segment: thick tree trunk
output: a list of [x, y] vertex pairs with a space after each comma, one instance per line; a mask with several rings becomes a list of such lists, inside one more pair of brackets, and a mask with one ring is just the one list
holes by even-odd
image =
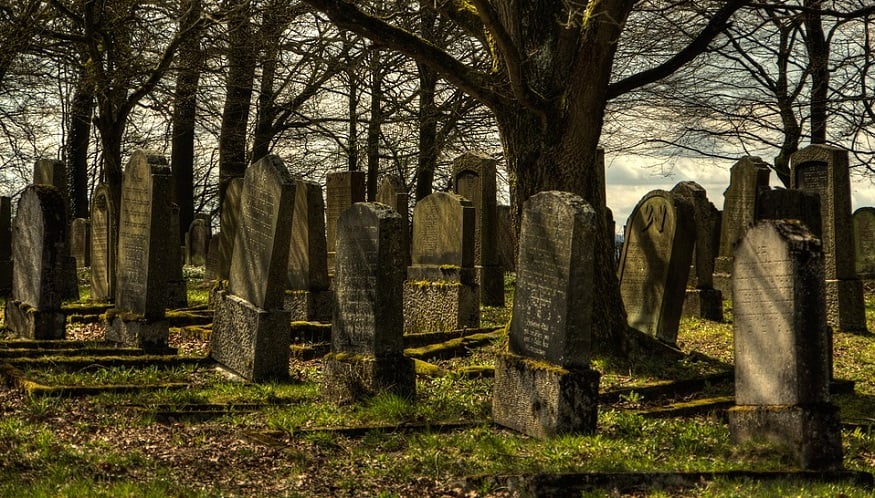
[[[420, 83], [419, 94], [419, 153], [416, 177], [415, 199], [418, 201], [432, 193], [438, 152], [437, 143], [437, 107], [435, 103], [435, 95], [438, 78], [437, 73], [425, 64], [417, 63]], [[434, 42], [435, 36], [436, 12], [428, 8], [420, 9], [420, 25], [423, 39]]]
[[376, 199], [377, 183], [379, 168], [380, 136], [383, 119], [382, 109], [383, 85], [382, 55], [380, 49], [372, 48], [370, 55], [370, 75], [371, 79], [370, 86], [371, 99], [370, 104], [370, 116], [368, 127], [366, 147], [367, 157], [367, 201], [372, 202]]
[[69, 131], [66, 147], [66, 161], [68, 169], [71, 208], [70, 219], [77, 218], [90, 218], [90, 209], [88, 195], [88, 148], [90, 143], [91, 121], [94, 110], [94, 97], [93, 86], [88, 79], [87, 73], [83, 70], [80, 74], [71, 104], [70, 113]]
[[806, 29], [806, 45], [809, 61], [809, 68], [812, 80], [810, 101], [811, 123], [811, 144], [826, 144], [827, 115], [829, 83], [829, 44], [824, 35], [821, 16], [819, 10], [823, 0], [805, 0], [804, 5], [809, 9], [806, 13], [804, 22]]

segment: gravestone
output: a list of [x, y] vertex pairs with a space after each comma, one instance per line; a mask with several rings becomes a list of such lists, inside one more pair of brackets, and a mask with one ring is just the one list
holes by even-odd
[[826, 286], [827, 323], [835, 329], [847, 331], [867, 331], [862, 281], [856, 277], [849, 173], [847, 150], [823, 145], [811, 145], [798, 151], [791, 156], [791, 187], [819, 194], [820, 201]]
[[332, 313], [333, 297], [329, 287], [327, 260], [327, 246], [324, 216], [325, 212], [322, 188], [319, 184], [297, 179], [288, 262], [286, 289], [283, 308], [290, 312], [293, 321], [309, 321], [330, 322]]
[[107, 312], [106, 340], [130, 347], [138, 347], [158, 353], [168, 352], [168, 323], [165, 317], [170, 269], [175, 262], [170, 260], [175, 254], [178, 258], [178, 243], [172, 239], [171, 172], [165, 157], [138, 149], [131, 156], [123, 174], [120, 210], [115, 308]]
[[71, 222], [70, 229], [70, 241], [71, 255], [76, 261], [76, 268], [84, 268], [90, 266], [90, 221], [83, 218], [76, 218]]
[[328, 262], [329, 275], [333, 275], [335, 270], [335, 253], [337, 230], [337, 222], [342, 213], [356, 202], [364, 202], [366, 198], [366, 173], [362, 171], [340, 171], [327, 174], [326, 179], [326, 226]]
[[507, 271], [512, 272], [516, 272], [516, 236], [511, 213], [511, 207], [507, 205], [499, 205], [497, 209], [498, 214], [497, 218], [498, 222], [498, 243], [499, 265]]
[[230, 272], [231, 262], [239, 223], [240, 211], [240, 201], [243, 185], [243, 178], [234, 178], [228, 184], [222, 206], [220, 221], [219, 246], [219, 269], [218, 280], [228, 280]]
[[402, 290], [405, 260], [403, 252], [402, 226], [401, 215], [382, 203], [356, 203], [342, 214], [338, 221], [335, 284], [335, 301], [331, 337], [331, 353], [325, 358], [323, 374], [323, 388], [326, 396], [336, 402], [349, 402], [384, 391], [408, 398], [415, 397], [415, 374], [413, 361], [404, 356]]
[[12, 259], [12, 242], [11, 197], [2, 196], [0, 199], [0, 295], [4, 296], [8, 296], [11, 291], [12, 287], [13, 264]]
[[[57, 188], [62, 197], [66, 217], [69, 212], [69, 196], [66, 166], [61, 160], [45, 159], [38, 159], [34, 166], [33, 185], [49, 185]], [[64, 260], [64, 266], [65, 276], [63, 280], [64, 286], [64, 299], [79, 300], [77, 268], [77, 263], [74, 257], [70, 255], [70, 241], [67, 241], [64, 246], [67, 253]], [[68, 217], [65, 222], [69, 223]]]
[[375, 201], [388, 205], [401, 215], [402, 219], [402, 224], [403, 248], [405, 256], [406, 265], [410, 265], [410, 234], [409, 211], [409, 195], [402, 179], [397, 176], [383, 176], [377, 190]]
[[695, 236], [693, 259], [682, 314], [717, 321], [723, 321], [723, 299], [721, 291], [713, 288], [713, 279], [714, 263], [719, 245], [719, 237], [720, 213], [708, 199], [705, 189], [700, 185], [691, 181], [678, 183], [670, 192], [687, 200], [692, 205]]
[[437, 192], [427, 196], [418, 202], [414, 209], [411, 263], [407, 270], [407, 280], [404, 284], [404, 333], [428, 332], [479, 327], [480, 311], [474, 265], [474, 221], [475, 211], [470, 201], [456, 194]]
[[189, 226], [186, 237], [186, 264], [196, 266], [205, 266], [210, 243], [212, 236], [210, 224], [210, 218], [208, 214], [199, 213], [195, 215], [194, 219]]
[[188, 306], [186, 281], [182, 270], [184, 259], [185, 247], [180, 244], [180, 210], [177, 204], [172, 203], [170, 209], [170, 232], [168, 236], [169, 240], [167, 245], [168, 249], [167, 259], [168, 265], [166, 269], [169, 278], [167, 286], [167, 299], [166, 306], [170, 308], [184, 308]]
[[499, 265], [498, 242], [498, 222], [496, 176], [496, 161], [489, 157], [468, 153], [455, 158], [453, 162], [453, 179], [454, 191], [472, 202], [475, 209], [475, 264], [481, 304], [488, 306], [504, 306], [504, 269]]
[[842, 465], [841, 433], [838, 409], [830, 403], [829, 392], [832, 339], [825, 317], [824, 259], [820, 241], [799, 222], [766, 220], [749, 229], [736, 249], [733, 272], [734, 351], [735, 359], [735, 406], [729, 410], [729, 427], [732, 440], [736, 444], [768, 441], [790, 449], [800, 468], [820, 470], [839, 469]]
[[731, 292], [731, 274], [733, 249], [738, 240], [743, 236], [746, 229], [756, 221], [758, 196], [761, 191], [768, 189], [770, 170], [767, 164], [758, 157], [745, 156], [733, 165], [730, 171], [730, 183], [724, 194], [724, 199], [719, 250], [715, 263], [715, 271], [713, 277], [713, 287], [721, 291], [724, 296], [728, 296]]
[[114, 300], [115, 296], [116, 272], [116, 243], [115, 239], [116, 225], [112, 196], [108, 185], [102, 183], [97, 186], [92, 196], [91, 211], [91, 300], [98, 302], [109, 302]]
[[567, 433], [594, 433], [596, 428], [600, 373], [589, 368], [592, 337], [595, 245], [598, 215], [581, 197], [569, 193], [552, 191], [535, 194], [525, 203], [521, 227], [519, 265], [517, 269], [516, 291], [509, 334], [509, 351], [496, 357], [493, 403], [493, 418], [496, 423], [532, 436], [544, 438]]
[[287, 378], [290, 340], [290, 314], [282, 308], [288, 260], [295, 192], [295, 184], [281, 160], [276, 156], [268, 155], [247, 167], [240, 199], [240, 214], [231, 264], [228, 291], [218, 291], [216, 300], [213, 329], [210, 338], [211, 357], [248, 380], [255, 381]]
[[618, 273], [621, 295], [626, 308], [629, 326], [669, 344], [675, 344], [687, 283], [694, 241], [694, 224], [692, 208], [687, 201], [668, 192], [657, 190], [649, 193], [636, 205], [626, 224], [624, 242]]
[[761, 191], [757, 202], [757, 211], [756, 220], [798, 220], [810, 230], [814, 236], [820, 238], [822, 233], [822, 227], [820, 201], [820, 196], [815, 193], [803, 190], [776, 188]]
[[48, 185], [29, 185], [20, 197], [12, 230], [12, 258], [14, 262], [11, 297], [6, 300], [5, 313], [7, 328], [20, 338], [43, 340], [65, 338], [65, 317], [61, 310], [64, 286], [67, 231], [64, 201], [58, 189]]
[[219, 275], [219, 246], [221, 235], [221, 231], [210, 239], [209, 246], [205, 263], [205, 267], [204, 280], [217, 280]]
[[855, 269], [859, 278], [864, 279], [875, 279], [875, 207], [867, 206], [857, 209], [853, 214], [854, 239], [855, 249]]

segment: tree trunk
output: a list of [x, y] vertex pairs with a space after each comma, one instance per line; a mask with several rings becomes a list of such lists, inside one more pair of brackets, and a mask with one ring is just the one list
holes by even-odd
[[829, 73], [828, 63], [829, 59], [829, 44], [824, 35], [820, 11], [822, 0], [805, 0], [804, 5], [808, 10], [805, 15], [806, 39], [806, 45], [809, 61], [809, 68], [812, 80], [810, 108], [811, 112], [811, 144], [826, 144], [827, 113], [828, 109]]
[[372, 202], [376, 199], [377, 183], [379, 171], [380, 133], [383, 120], [382, 108], [383, 76], [381, 51], [377, 48], [372, 48], [370, 55], [370, 75], [371, 79], [370, 86], [371, 99], [370, 104], [370, 118], [368, 126], [366, 149], [367, 153], [367, 201]]
[[[415, 198], [417, 202], [432, 193], [438, 153], [437, 142], [437, 107], [435, 103], [435, 96], [438, 77], [437, 73], [425, 64], [417, 63], [420, 83], [419, 94], [419, 152], [416, 176]], [[431, 42], [435, 41], [435, 27], [437, 20], [437, 15], [434, 10], [423, 7], [420, 11], [420, 22], [422, 38]]]
[[90, 141], [91, 121], [94, 110], [94, 98], [93, 85], [88, 79], [87, 73], [83, 68], [80, 72], [70, 110], [69, 133], [66, 146], [66, 161], [68, 168], [71, 210], [70, 219], [77, 218], [90, 218], [90, 209], [88, 195], [88, 165], [87, 158]]
[[347, 72], [349, 88], [348, 97], [348, 112], [349, 116], [348, 131], [348, 143], [347, 147], [348, 171], [357, 171], [360, 169], [358, 163], [358, 147], [357, 143], [358, 125], [357, 107], [358, 99], [358, 80], [355, 67], [350, 67]]

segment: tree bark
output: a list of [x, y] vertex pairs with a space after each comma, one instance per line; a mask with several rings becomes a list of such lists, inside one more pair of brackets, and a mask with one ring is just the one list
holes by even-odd
[[377, 183], [379, 172], [380, 144], [380, 136], [383, 119], [382, 109], [383, 85], [382, 55], [380, 49], [373, 47], [370, 54], [370, 98], [370, 116], [368, 127], [366, 146], [367, 158], [367, 201], [372, 202], [376, 199]]
[[810, 105], [811, 133], [811, 144], [826, 144], [829, 80], [829, 70], [828, 65], [830, 48], [823, 31], [822, 19], [820, 11], [822, 0], [805, 0], [804, 5], [807, 9], [804, 16], [807, 37], [805, 38], [809, 61], [809, 70], [812, 80]]
[[[419, 152], [416, 176], [415, 198], [417, 202], [432, 193], [438, 153], [437, 142], [437, 107], [435, 101], [435, 96], [438, 78], [437, 73], [427, 65], [417, 62], [420, 83], [419, 94]], [[420, 27], [423, 40], [435, 42], [435, 30], [437, 19], [436, 13], [432, 10], [427, 8], [420, 8]]]
[[70, 218], [90, 218], [90, 208], [88, 196], [88, 148], [90, 143], [91, 121], [94, 110], [94, 96], [93, 85], [88, 79], [87, 73], [83, 67], [80, 71], [71, 105], [69, 120], [69, 131], [66, 147], [66, 162], [68, 166], [68, 171], [71, 209]]

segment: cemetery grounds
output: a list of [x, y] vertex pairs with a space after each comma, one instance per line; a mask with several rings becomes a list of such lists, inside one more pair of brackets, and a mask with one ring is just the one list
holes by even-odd
[[[537, 440], [491, 424], [493, 354], [506, 346], [505, 328], [512, 304], [513, 278], [506, 279], [507, 307], [482, 309], [482, 329], [407, 336], [406, 355], [416, 359], [418, 393], [414, 402], [383, 395], [364, 403], [339, 406], [320, 398], [320, 357], [328, 351], [329, 325], [293, 322], [290, 382], [252, 385], [221, 372], [206, 357], [212, 314], [207, 308], [209, 285], [202, 282], [202, 269], [186, 267], [190, 308], [169, 311], [171, 345], [179, 349], [177, 356], [147, 356], [136, 350], [109, 350], [100, 343], [104, 333], [99, 317], [107, 308], [88, 304], [87, 274], [80, 274], [81, 301], [65, 303], [68, 342], [46, 344], [40, 348], [7, 340], [0, 342], [0, 456], [0, 496], [510, 496], [525, 478], [555, 483], [556, 496], [871, 496], [872, 491], [851, 475], [813, 475], [793, 472], [789, 455], [767, 445], [731, 446], [724, 410], [732, 405], [732, 333], [730, 305], [725, 323], [683, 318], [677, 342], [685, 354], [682, 359], [597, 358], [592, 365], [602, 373], [597, 434]], [[841, 407], [845, 469], [875, 473], [875, 335], [834, 332], [834, 375], [837, 380], [834, 401]], [[875, 288], [866, 292], [868, 329], [875, 332]], [[588, 475], [595, 486], [582, 486]]]

